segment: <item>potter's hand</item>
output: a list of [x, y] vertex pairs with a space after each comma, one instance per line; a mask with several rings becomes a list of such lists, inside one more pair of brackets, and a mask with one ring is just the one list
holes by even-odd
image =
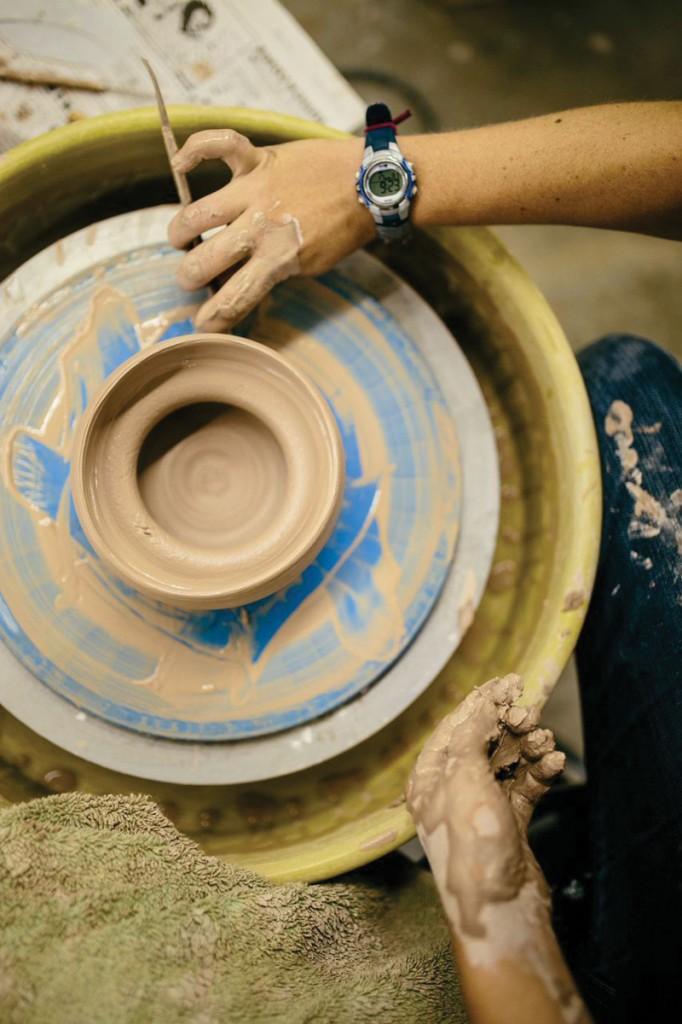
[[453, 937], [453, 946], [470, 1020], [475, 1024], [535, 1022], [541, 1024], [586, 1023], [590, 1020], [572, 981], [551, 926], [548, 890], [527, 841], [527, 829], [535, 804], [564, 767], [564, 755], [555, 750], [551, 731], [537, 728], [537, 709], [515, 705], [522, 689], [519, 676], [510, 675], [478, 687], [437, 727], [419, 758], [408, 783], [407, 802], [429, 860]]
[[[473, 692], [443, 721], [427, 743], [416, 764], [408, 784], [407, 801], [429, 858], [436, 834], [441, 830], [436, 846], [448, 845], [443, 883], [456, 901], [460, 927], [472, 934], [481, 933], [480, 911], [487, 901], [501, 902], [514, 898], [529, 879], [539, 880], [539, 872], [527, 842], [527, 826], [536, 801], [564, 766], [564, 755], [554, 750], [554, 739], [550, 731], [537, 728], [537, 709], [514, 706], [522, 690], [519, 677], [513, 675], [491, 681]], [[500, 770], [511, 775], [502, 783], [496, 777]], [[442, 850], [434, 851], [438, 861]]]
[[278, 282], [296, 274], [319, 275], [376, 234], [371, 216], [357, 201], [353, 178], [362, 158], [362, 143], [357, 139], [297, 141], [259, 149], [232, 129], [199, 131], [190, 137], [172, 161], [177, 170], [186, 173], [205, 160], [223, 159], [233, 173], [228, 185], [180, 210], [169, 225], [169, 241], [180, 249], [204, 232], [219, 226], [220, 230], [183, 257], [178, 273], [179, 284], [192, 291], [227, 273], [229, 277], [217, 293], [200, 308], [196, 326], [206, 331], [226, 330], [243, 318]]

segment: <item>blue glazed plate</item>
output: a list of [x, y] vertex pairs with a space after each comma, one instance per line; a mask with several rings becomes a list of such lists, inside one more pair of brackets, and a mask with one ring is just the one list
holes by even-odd
[[276, 347], [315, 381], [331, 404], [344, 440], [347, 474], [343, 506], [334, 534], [313, 565], [287, 590], [243, 609], [194, 614], [152, 603], [111, 577], [89, 547], [73, 509], [69, 485], [71, 446], [78, 420], [95, 388], [123, 361], [141, 348], [193, 331], [193, 313], [204, 295], [180, 292], [173, 280], [178, 254], [159, 244], [142, 246], [80, 272], [42, 298], [0, 336], [0, 416], [4, 453], [0, 509], [0, 634], [12, 651], [41, 681], [78, 706], [114, 724], [152, 735], [199, 741], [251, 738], [305, 723], [343, 704], [378, 680], [410, 644], [427, 617], [444, 583], [456, 544], [461, 494], [455, 427], [433, 371], [410, 336], [375, 294], [341, 271], [281, 285], [239, 332]]

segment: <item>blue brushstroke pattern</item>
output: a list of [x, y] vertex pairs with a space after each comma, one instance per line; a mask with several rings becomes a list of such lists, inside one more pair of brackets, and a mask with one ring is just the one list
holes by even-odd
[[162, 342], [167, 341], [176, 337], [189, 334], [193, 334], [195, 329], [194, 323], [191, 318], [185, 318], [170, 325], [157, 341]]
[[240, 620], [238, 609], [221, 609], [206, 612], [192, 614], [187, 613], [179, 630], [178, 635], [193, 646], [198, 645], [202, 647], [221, 651], [225, 649], [233, 637], [238, 633], [246, 632]]
[[[382, 598], [374, 586], [373, 571], [382, 556], [379, 528], [372, 516], [380, 482], [365, 479], [354, 424], [345, 422], [334, 410], [345, 448], [347, 479], [339, 522], [328, 544], [297, 582], [279, 594], [243, 609], [192, 614], [148, 601], [117, 580], [107, 578], [84, 535], [69, 495], [69, 530], [75, 541], [93, 556], [93, 565], [113, 597], [123, 602], [129, 612], [144, 619], [154, 611], [153, 627], [180, 642], [219, 659], [236, 635], [251, 637], [253, 661], [260, 660], [279, 630], [323, 582], [327, 587], [343, 629], [349, 633], [365, 629], [374, 612], [385, 612]], [[432, 406], [443, 405], [442, 397], [411, 338], [379, 303], [343, 274], [335, 271], [319, 279], [328, 291], [341, 297], [376, 326], [396, 354], [420, 396], [420, 416], [410, 413], [403, 386], [366, 345], [360, 318], [339, 322], [319, 286], [291, 281], [272, 292], [267, 315], [313, 335], [364, 386], [383, 429], [393, 467], [392, 484], [395, 510], [388, 523], [389, 546], [399, 563], [407, 556], [410, 524], [423, 520], [430, 503], [419, 474], [423, 446], [434, 443]], [[0, 599], [0, 628], [17, 656], [46, 683], [96, 713], [130, 728], [179, 736], [216, 739], [253, 735], [289, 727], [326, 711], [352, 696], [389, 666], [380, 655], [367, 661], [347, 684], [281, 712], [259, 717], [210, 722], [183, 721], [156, 711], [154, 695], [141, 692], [135, 708], [123, 705], [106, 697], [106, 671], [109, 664], [136, 679], [152, 668], [143, 654], [119, 646], [80, 615], [68, 609], [60, 612], [60, 622], [77, 647], [82, 642], [101, 651], [103, 693], [90, 689], [47, 660], [15, 623], [10, 610]], [[25, 434], [15, 478], [25, 499], [51, 519], [57, 516], [68, 477], [68, 464], [60, 454]], [[335, 625], [330, 619], [308, 637], [299, 639], [265, 665], [258, 684], [265, 687], [310, 676], [311, 668], [333, 664], [340, 647]], [[106, 376], [139, 350], [139, 336], [122, 311], [105, 322], [98, 338], [102, 372]], [[143, 321], [186, 301], [204, 301], [206, 292], [182, 297], [171, 278], [147, 293], [137, 281], [132, 253], [130, 277], [126, 279]], [[419, 594], [405, 611], [406, 639], [414, 635], [440, 589], [447, 567], [447, 542], [441, 537], [430, 572]], [[31, 349], [15, 334], [3, 339], [0, 366], [0, 398], [32, 372]], [[24, 423], [40, 424], [55, 391], [46, 375]], [[41, 607], [54, 609], [55, 592], [52, 582], [38, 576], [31, 591]], [[86, 273], [73, 286], [73, 296], [85, 304], [98, 278]], [[30, 549], [33, 527], [24, 511], [23, 520], [14, 516], [9, 527], [22, 533], [22, 546]], [[190, 317], [166, 329], [160, 342], [195, 330]], [[84, 406], [88, 397], [83, 378], [74, 370], [73, 392]], [[258, 317], [254, 314], [236, 329], [240, 335], [258, 329]], [[52, 323], [43, 343], [49, 345], [58, 325]]]
[[15, 435], [12, 451], [11, 468], [12, 478], [15, 486], [29, 504], [52, 519], [56, 520], [64, 488], [69, 475], [70, 464], [57, 452], [28, 433], [19, 432]]
[[339, 520], [339, 525], [330, 540], [315, 561], [303, 572], [299, 582], [291, 585], [284, 591], [249, 606], [252, 631], [252, 657], [254, 662], [258, 661], [275, 635], [288, 619], [294, 614], [311, 593], [324, 583], [332, 574], [354, 543], [365, 525], [376, 496], [376, 486], [371, 484], [363, 486], [347, 488]]
[[124, 362], [140, 351], [140, 343], [134, 326], [130, 321], [126, 320], [121, 312], [112, 322], [102, 324], [98, 332], [97, 343], [101, 355], [103, 375], [106, 378]]

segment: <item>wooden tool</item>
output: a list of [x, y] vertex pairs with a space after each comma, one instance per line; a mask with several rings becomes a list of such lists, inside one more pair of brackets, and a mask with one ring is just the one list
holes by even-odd
[[[172, 160], [178, 151], [178, 147], [157, 78], [150, 64], [146, 59], [142, 58], [143, 63], [148, 72], [152, 82], [159, 112], [162, 135], [171, 171], [180, 202], [184, 207], [193, 201], [186, 175], [176, 170], [173, 165]], [[192, 241], [190, 248], [196, 245], [200, 239]]]
[[[160, 118], [162, 134], [171, 172], [180, 202], [184, 207], [192, 202], [192, 198], [186, 175], [176, 170], [172, 161], [179, 148], [176, 141], [158, 81], [150, 64], [146, 59], [142, 59], [152, 81], [157, 103]], [[199, 236], [189, 242], [185, 249], [191, 250], [202, 242], [203, 238]], [[214, 295], [222, 283], [219, 278], [209, 283], [209, 288]]]

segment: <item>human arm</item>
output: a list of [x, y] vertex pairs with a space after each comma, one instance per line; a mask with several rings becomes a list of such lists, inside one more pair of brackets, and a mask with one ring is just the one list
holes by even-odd
[[[555, 750], [550, 730], [538, 729], [536, 709], [514, 706], [522, 688], [517, 675], [491, 681], [473, 692], [444, 720], [429, 739], [412, 772], [407, 791], [407, 803], [428, 858], [450, 928], [461, 987], [472, 1024], [528, 1024], [589, 1024], [589, 1017], [564, 960], [551, 924], [549, 893], [539, 867], [528, 845], [527, 828], [536, 802], [563, 768], [564, 756]], [[504, 769], [505, 782], [495, 777]]]
[[[588, 107], [514, 122], [449, 133], [400, 137], [401, 150], [415, 165], [419, 188], [411, 216], [415, 226], [555, 223], [631, 230], [682, 239], [682, 102], [650, 102]], [[168, 231], [171, 242], [179, 248], [212, 227], [224, 229], [186, 255], [180, 267], [179, 280], [187, 289], [204, 285], [226, 271], [234, 274], [201, 310], [198, 325], [205, 329], [227, 329], [247, 313], [278, 281], [294, 274], [319, 274], [376, 236], [371, 214], [358, 203], [353, 180], [362, 156], [362, 143], [356, 138], [300, 141], [257, 149], [235, 131], [217, 130], [192, 135], [174, 160], [178, 170], [189, 172], [204, 159], [222, 159], [230, 166], [234, 178], [222, 189], [191, 204], [174, 218]]]
[[414, 210], [415, 222], [423, 225], [446, 224], [559, 224], [627, 230], [682, 239], [682, 102], [652, 102], [607, 105], [577, 109], [465, 131], [401, 139], [402, 148], [418, 169], [420, 194]]

